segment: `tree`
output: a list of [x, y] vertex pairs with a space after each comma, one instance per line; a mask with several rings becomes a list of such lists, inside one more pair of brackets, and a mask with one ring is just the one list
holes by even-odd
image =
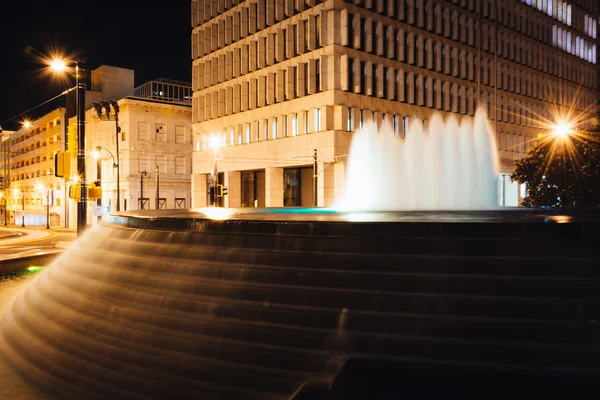
[[527, 186], [527, 195], [522, 201], [522, 205], [528, 207], [600, 207], [600, 134], [596, 132], [588, 132], [574, 131], [564, 137], [549, 135], [538, 138], [530, 149], [527, 156], [515, 161], [516, 169], [510, 176], [511, 180]]

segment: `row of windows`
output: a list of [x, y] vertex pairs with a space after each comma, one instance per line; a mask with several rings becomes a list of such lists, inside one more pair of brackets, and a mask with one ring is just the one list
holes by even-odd
[[553, 28], [553, 40], [552, 44], [557, 47], [589, 62], [596, 64], [597, 60], [596, 48], [596, 44], [593, 44], [584, 39], [579, 36], [574, 36], [569, 32], [555, 25]]
[[[407, 76], [420, 76], [409, 72], [371, 63], [357, 58], [353, 59], [342, 56], [342, 89], [356, 93], [394, 100], [411, 102], [415, 101], [404, 93], [412, 93], [414, 85], [425, 85], [425, 96], [431, 91], [431, 82], [439, 82], [439, 79], [432, 77], [422, 77], [413, 82], [412, 78], [406, 78], [406, 85], [401, 86]], [[496, 74], [496, 87], [502, 90], [557, 104], [569, 105], [577, 109], [586, 109], [596, 101], [594, 94], [578, 93], [575, 87], [561, 87], [555, 82], [547, 82], [543, 77], [498, 63], [495, 72], [493, 63], [484, 62], [481, 67], [482, 84], [494, 86], [494, 74]], [[474, 60], [470, 58], [458, 60], [456, 53], [452, 52], [450, 57], [436, 57], [435, 67], [437, 71], [462, 78], [472, 80], [475, 73]]]
[[[430, 38], [415, 34], [393, 26], [386, 26], [381, 22], [376, 22], [369, 18], [365, 18], [358, 14], [350, 14], [342, 11], [342, 24], [343, 29], [342, 44], [355, 49], [402, 62], [414, 63], [414, 54], [425, 52], [425, 56], [430, 53], [435, 46], [443, 46], [443, 52], [451, 47]], [[482, 30], [481, 49], [488, 54], [496, 52], [498, 56], [535, 69], [569, 80], [577, 80], [576, 84], [581, 84], [581, 76], [585, 79], [584, 85], [595, 88], [594, 71], [581, 64], [571, 63], [569, 69], [559, 68], [558, 64], [567, 61], [557, 57], [555, 53], [544, 51], [542, 47], [522, 38], [518, 35], [508, 32], [498, 32], [497, 38], [493, 26], [484, 26]], [[444, 29], [440, 28], [434, 32], [473, 47], [478, 41], [476, 30], [471, 29], [473, 25], [472, 19], [466, 19], [462, 16], [456, 21], [447, 21]], [[474, 48], [472, 51], [466, 50], [471, 57], [476, 54]], [[590, 47], [591, 51], [595, 54], [595, 50]]]
[[[300, 10], [296, 8], [294, 1], [272, 0], [258, 0], [258, 2], [248, 2], [246, 6], [221, 16], [213, 21], [202, 26], [192, 33], [192, 59], [203, 56], [229, 45], [286, 19], [305, 9], [303, 0], [298, 2], [302, 5]], [[300, 21], [305, 26], [312, 23], [315, 16], [311, 15], [308, 20]], [[311, 1], [312, 5], [317, 5], [317, 1]], [[306, 27], [314, 30], [314, 25]]]
[[163, 123], [156, 123], [152, 126], [152, 132], [150, 128], [150, 123], [143, 121], [138, 121], [138, 139], [146, 141], [155, 140], [153, 141], [165, 143], [174, 141], [174, 143], [182, 144], [186, 144], [186, 127], [181, 125], [176, 125], [174, 137], [169, 139], [167, 125]]
[[561, 0], [521, 0], [522, 2], [543, 12], [550, 16], [554, 17], [563, 23], [572, 26], [572, 6], [567, 1]]
[[182, 156], [175, 156], [173, 164], [168, 165], [166, 155], [157, 154], [154, 158], [154, 163], [151, 163], [151, 155], [147, 154], [139, 154], [137, 168], [139, 173], [146, 171], [147, 172], [151, 172], [155, 170], [154, 166], [159, 166], [159, 174], [169, 174], [184, 175], [188, 174], [187, 168], [186, 157]]
[[[242, 7], [237, 9], [233, 14], [238, 14], [237, 20], [242, 19], [247, 26], [247, 30], [253, 32], [257, 29], [263, 29], [276, 23], [316, 5], [322, 3], [322, 0], [259, 0], [255, 1], [249, 1]], [[192, 27], [195, 27], [220, 16], [235, 6], [245, 1], [240, 0], [192, 0], [191, 5], [191, 11]]]
[[321, 15], [310, 15], [307, 20], [301, 20], [296, 23], [272, 32], [267, 32], [244, 44], [232, 46], [226, 51], [197, 63], [192, 68], [192, 87], [197, 91], [217, 84], [275, 64], [319, 48], [321, 45], [317, 27], [321, 22]]
[[[223, 145], [233, 146], [295, 136], [319, 131], [321, 122], [321, 109], [317, 108], [272, 118], [228, 127], [216, 132], [197, 135], [195, 142], [195, 151], [201, 151], [210, 149], [212, 137], [216, 136]], [[343, 128], [350, 132], [362, 129], [363, 125], [374, 122], [380, 129], [382, 124], [386, 122], [391, 124], [394, 136], [405, 139], [412, 123], [423, 123], [423, 131], [427, 133], [428, 121], [406, 116], [389, 114], [362, 109], [342, 107], [339, 111], [344, 113], [345, 123]], [[523, 153], [528, 151], [532, 138], [526, 135], [502, 131], [497, 133], [497, 149], [511, 153]]]

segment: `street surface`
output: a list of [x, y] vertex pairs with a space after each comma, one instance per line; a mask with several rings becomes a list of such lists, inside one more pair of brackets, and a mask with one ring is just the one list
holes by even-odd
[[0, 261], [8, 259], [25, 257], [35, 255], [49, 254], [64, 251], [75, 240], [77, 236], [74, 230], [69, 230], [62, 228], [54, 228], [48, 229], [36, 227], [28, 228], [24, 228], [12, 226], [0, 227]]

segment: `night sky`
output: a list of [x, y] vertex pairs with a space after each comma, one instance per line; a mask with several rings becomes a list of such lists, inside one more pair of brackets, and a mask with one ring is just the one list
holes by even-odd
[[74, 86], [74, 80], [62, 82], [42, 73], [44, 67], [40, 58], [48, 55], [54, 50], [73, 55], [75, 59], [85, 60], [88, 71], [104, 65], [133, 69], [135, 73], [135, 87], [150, 80], [162, 78], [191, 81], [191, 43], [190, 0], [151, 1], [145, 0], [96, 1], [84, 0], [77, 1], [61, 0], [18, 0], [14, 1], [3, 1], [0, 7], [0, 75], [0, 124], [5, 129], [15, 129], [14, 121], [7, 120], [57, 95], [67, 88]]

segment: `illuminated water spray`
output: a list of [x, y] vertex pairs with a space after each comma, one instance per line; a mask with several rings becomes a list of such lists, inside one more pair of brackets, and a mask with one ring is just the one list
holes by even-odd
[[425, 132], [422, 121], [414, 119], [410, 121], [408, 131], [404, 139], [394, 136], [393, 127], [385, 123], [378, 129], [375, 124], [366, 125], [354, 134], [349, 154], [346, 175], [345, 191], [333, 208], [342, 211], [389, 211], [394, 210], [489, 209], [497, 207], [497, 193], [498, 159], [494, 134], [490, 126], [484, 109], [479, 109], [474, 118], [464, 117], [459, 121], [452, 115], [445, 121], [438, 113], [429, 122]]

